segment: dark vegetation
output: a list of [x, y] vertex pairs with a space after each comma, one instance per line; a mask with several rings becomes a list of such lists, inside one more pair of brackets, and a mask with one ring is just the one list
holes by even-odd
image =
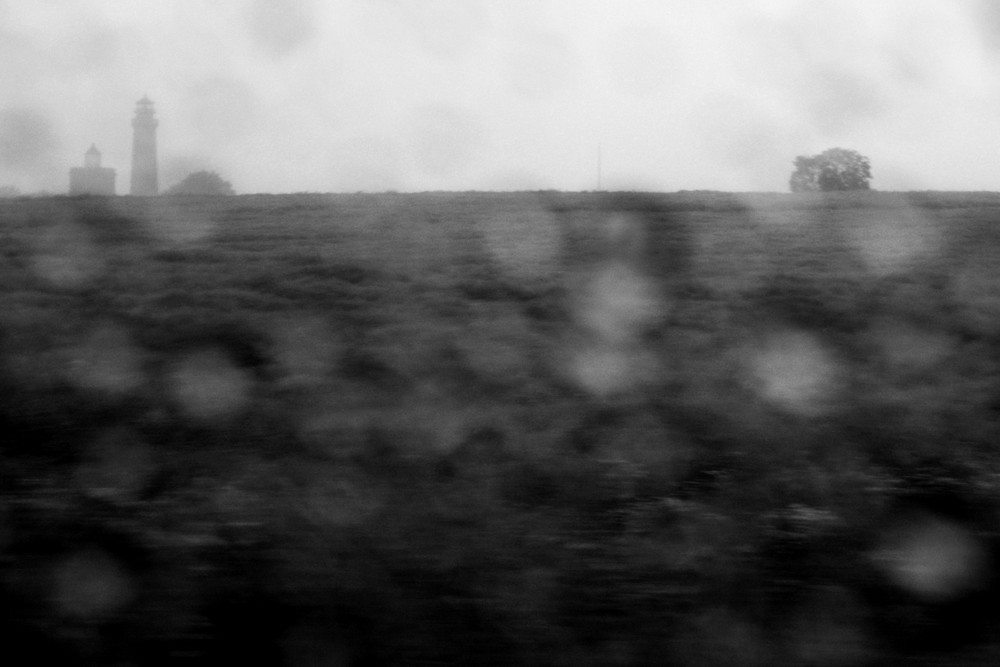
[[795, 168], [790, 179], [790, 188], [791, 192], [842, 191], [870, 190], [871, 169], [869, 159], [855, 151], [841, 148], [832, 148], [814, 156], [798, 156], [794, 162]]
[[740, 665], [995, 664], [1000, 654], [998, 563], [1000, 360], [1000, 195], [867, 193], [789, 195], [467, 194], [36, 199], [0, 201], [0, 590], [7, 654], [60, 664], [513, 665]]
[[193, 172], [166, 190], [163, 194], [168, 196], [185, 195], [213, 195], [222, 196], [235, 194], [231, 184], [214, 171], [203, 171]]

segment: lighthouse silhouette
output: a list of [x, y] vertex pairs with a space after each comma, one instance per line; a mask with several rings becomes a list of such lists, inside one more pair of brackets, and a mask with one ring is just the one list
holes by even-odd
[[153, 102], [145, 96], [137, 102], [135, 115], [132, 121], [133, 131], [132, 165], [130, 191], [130, 195], [149, 196], [158, 195], [157, 157], [156, 144], [156, 129], [158, 124], [153, 107]]

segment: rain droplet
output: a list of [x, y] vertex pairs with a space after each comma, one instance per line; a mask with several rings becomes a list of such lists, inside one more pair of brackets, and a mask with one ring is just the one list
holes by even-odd
[[516, 213], [498, 215], [488, 220], [481, 226], [488, 251], [506, 273], [518, 278], [534, 279], [549, 276], [557, 269], [561, 251], [561, 232], [556, 219], [544, 210], [528, 210]]
[[113, 394], [125, 394], [136, 390], [144, 384], [143, 357], [141, 350], [135, 345], [127, 331], [113, 324], [106, 324], [97, 327], [88, 334], [85, 339], [68, 351], [70, 362], [70, 379], [82, 389]]
[[788, 331], [771, 335], [764, 340], [762, 345], [751, 351], [748, 360], [752, 386], [767, 400], [788, 411], [803, 414], [813, 414], [823, 411], [830, 403], [837, 389], [837, 376], [838, 368], [830, 353], [813, 337], [802, 332]]
[[168, 383], [173, 397], [183, 414], [194, 419], [205, 420], [222, 420], [231, 417], [246, 406], [252, 386], [252, 380], [248, 373], [237, 367], [223, 354], [217, 350], [207, 349], [185, 355], [176, 361], [168, 376]]
[[580, 386], [598, 396], [607, 396], [639, 388], [649, 384], [658, 376], [659, 364], [654, 355], [641, 347], [608, 343], [593, 342], [575, 346], [571, 351], [568, 365], [570, 374]]
[[37, 275], [47, 282], [57, 287], [66, 288], [79, 288], [95, 278], [104, 268], [104, 262], [99, 249], [86, 231], [77, 225], [64, 223], [51, 228], [43, 235], [32, 261], [32, 268]]
[[75, 471], [75, 479], [82, 492], [90, 497], [113, 501], [136, 501], [158, 469], [153, 449], [137, 434], [127, 429], [114, 429], [103, 433], [85, 448], [82, 462]]
[[624, 262], [608, 263], [585, 283], [577, 308], [579, 321], [590, 332], [609, 342], [629, 343], [664, 315], [665, 305], [656, 293], [652, 282]]
[[122, 566], [108, 554], [99, 549], [85, 549], [75, 553], [56, 565], [53, 572], [53, 604], [60, 614], [81, 619], [92, 619], [105, 617], [123, 608], [133, 599], [135, 592], [131, 578]]
[[871, 217], [848, 230], [848, 236], [870, 270], [877, 275], [887, 275], [907, 269], [940, 247], [940, 233], [929, 220], [910, 208], [892, 208], [872, 211]]
[[161, 199], [152, 202], [147, 223], [148, 228], [165, 241], [175, 244], [189, 244], [207, 240], [212, 237], [216, 229], [216, 224], [211, 218], [206, 210], [190, 206], [173, 205], [168, 199]]
[[943, 601], [966, 593], [982, 583], [988, 574], [986, 551], [981, 541], [967, 528], [944, 518], [927, 515], [890, 531], [874, 554], [874, 559], [897, 585], [920, 597], [930, 600]]

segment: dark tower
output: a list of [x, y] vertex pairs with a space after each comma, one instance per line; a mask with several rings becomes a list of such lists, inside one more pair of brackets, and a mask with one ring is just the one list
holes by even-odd
[[133, 146], [130, 195], [148, 196], [157, 195], [158, 191], [156, 140], [156, 129], [158, 124], [151, 100], [144, 96], [137, 104], [135, 116], [132, 122], [133, 130]]

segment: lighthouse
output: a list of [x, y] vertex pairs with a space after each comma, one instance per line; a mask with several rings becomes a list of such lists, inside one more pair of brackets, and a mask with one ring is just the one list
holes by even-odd
[[156, 129], [158, 124], [153, 107], [153, 102], [145, 95], [137, 104], [134, 117], [132, 121], [133, 131], [132, 162], [130, 195], [151, 196], [158, 194], [157, 158], [156, 143]]

